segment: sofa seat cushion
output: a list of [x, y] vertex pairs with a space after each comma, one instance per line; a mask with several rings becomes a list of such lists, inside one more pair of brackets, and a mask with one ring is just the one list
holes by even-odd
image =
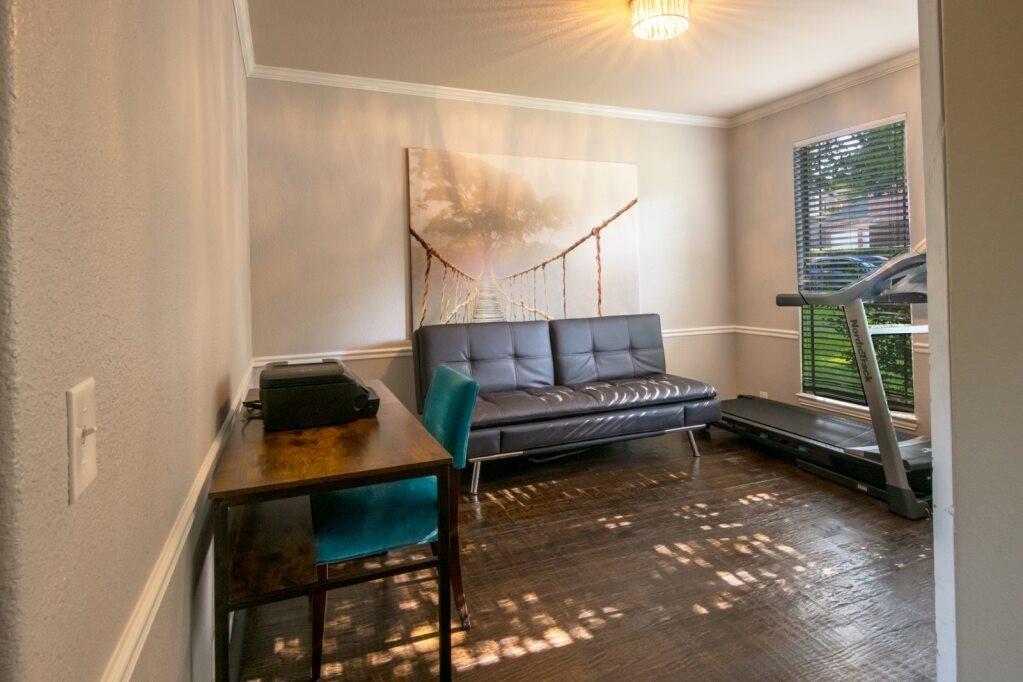
[[645, 405], [710, 399], [716, 397], [716, 389], [702, 382], [668, 374], [654, 374], [641, 377], [589, 382], [572, 386], [573, 391], [591, 396], [602, 409], [617, 409]]
[[501, 452], [510, 452], [575, 443], [581, 443], [609, 438], [655, 432], [685, 426], [685, 403], [673, 403], [560, 418], [501, 426]]
[[470, 459], [477, 457], [492, 455], [497, 454], [501, 452], [500, 443], [500, 427], [491, 427], [470, 430], [467, 446], [467, 454]]
[[686, 426], [695, 426], [708, 424], [712, 424], [720, 420], [722, 412], [721, 403], [718, 399], [709, 399], [705, 400], [686, 402], [685, 422]]
[[479, 394], [473, 414], [472, 427], [477, 428], [526, 421], [532, 421], [588, 412], [599, 409], [599, 405], [593, 397], [568, 387], [553, 386], [543, 388], [484, 393]]
[[642, 377], [590, 382], [573, 386], [557, 386], [480, 394], [473, 415], [473, 429], [618, 410], [649, 405], [711, 399], [716, 395], [715, 390], [702, 382], [666, 374], [655, 374]]

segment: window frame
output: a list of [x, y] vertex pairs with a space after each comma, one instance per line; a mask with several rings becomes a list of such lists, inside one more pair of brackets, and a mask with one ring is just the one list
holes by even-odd
[[[910, 172], [908, 115], [904, 112], [799, 140], [792, 144], [793, 156], [799, 148], [843, 136], [857, 133], [897, 123], [904, 123], [902, 139], [904, 154], [903, 178], [907, 201], [907, 214], [910, 242], [912, 246], [912, 196], [910, 186]], [[805, 390], [805, 369], [803, 359], [803, 307], [799, 307], [796, 350], [797, 364], [799, 371], [799, 389], [795, 395], [799, 404], [819, 410], [870, 422], [869, 411], [865, 405], [827, 396], [821, 396]], [[916, 430], [919, 421], [917, 416], [916, 349], [911, 336], [909, 353], [913, 383], [913, 413], [891, 409], [891, 413], [898, 428], [911, 432]], [[792, 223], [796, 227], [796, 188], [795, 167], [791, 174], [793, 204]], [[794, 230], [794, 250], [796, 261], [796, 286], [798, 289], [799, 255]], [[911, 322], [915, 321], [914, 306], [910, 305]]]

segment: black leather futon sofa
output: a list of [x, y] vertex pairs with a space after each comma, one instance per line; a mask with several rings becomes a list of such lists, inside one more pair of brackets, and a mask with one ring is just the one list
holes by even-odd
[[673, 431], [687, 431], [694, 456], [700, 456], [692, 432], [718, 420], [721, 408], [714, 388], [699, 381], [667, 374], [659, 315], [650, 314], [562, 320], [426, 325], [415, 331], [413, 343], [417, 401], [420, 413], [434, 369], [441, 364], [471, 376], [480, 384], [480, 392], [473, 416], [467, 454], [473, 465], [470, 492], [478, 493], [481, 463], [486, 460], [575, 449], [623, 440], [653, 436]]

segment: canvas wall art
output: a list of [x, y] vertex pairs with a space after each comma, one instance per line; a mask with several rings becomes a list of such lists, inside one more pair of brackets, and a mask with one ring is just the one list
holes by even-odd
[[428, 324], [549, 319], [639, 313], [637, 245], [637, 168], [628, 164], [465, 153], [441, 150], [409, 149], [408, 160], [412, 320], [413, 328]]

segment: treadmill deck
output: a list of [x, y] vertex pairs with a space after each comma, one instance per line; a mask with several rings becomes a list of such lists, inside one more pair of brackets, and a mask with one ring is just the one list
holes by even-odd
[[[845, 452], [846, 448], [866, 448], [876, 446], [876, 440], [871, 425], [831, 415], [827, 415], [802, 407], [762, 398], [740, 397], [722, 402], [722, 421], [733, 419], [755, 427], [760, 427], [826, 448], [838, 454], [853, 456]], [[907, 470], [931, 469], [930, 442], [907, 443], [902, 449], [902, 454]], [[863, 457], [881, 466], [880, 454], [865, 451]], [[897, 431], [900, 442], [914, 440], [914, 436], [903, 431]]]

